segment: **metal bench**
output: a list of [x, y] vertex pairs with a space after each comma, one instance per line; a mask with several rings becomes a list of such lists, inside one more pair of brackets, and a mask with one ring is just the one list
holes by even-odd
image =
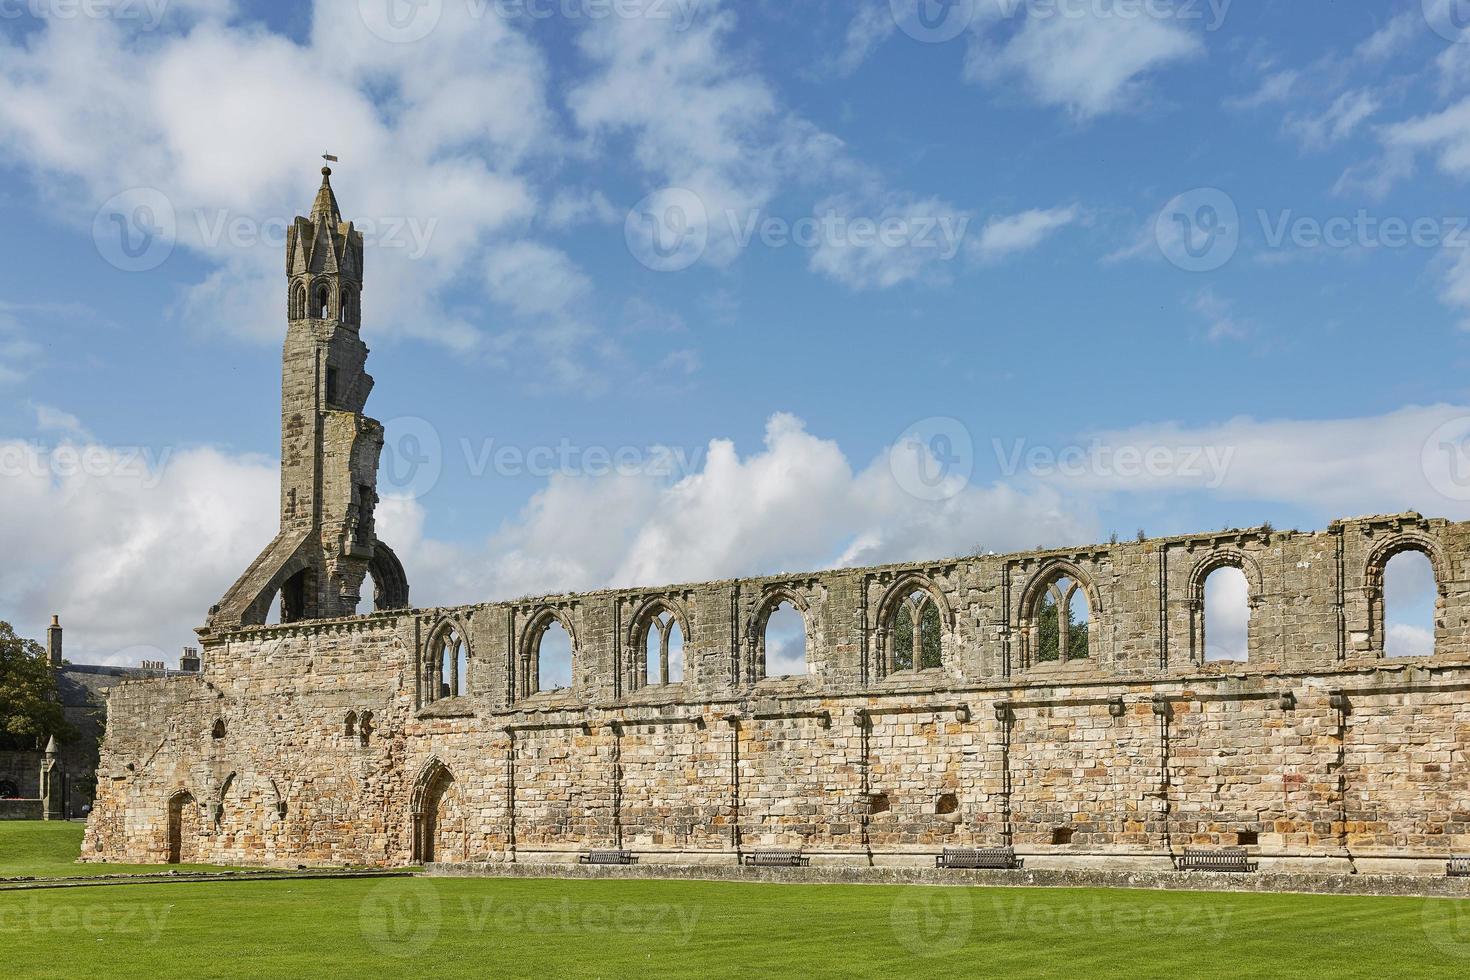
[[636, 863], [638, 859], [631, 851], [590, 851], [579, 856], [579, 863], [594, 865], [630, 865]]
[[1015, 870], [1023, 867], [1023, 859], [1017, 858], [1013, 847], [995, 847], [993, 848], [945, 848], [941, 855], [935, 857], [935, 868], [954, 869]]
[[1176, 870], [1181, 871], [1197, 871], [1239, 873], [1256, 872], [1258, 865], [1248, 859], [1248, 851], [1242, 847], [1232, 847], [1213, 850], [1209, 849], [1186, 847], [1182, 855], [1176, 859]]
[[1450, 877], [1470, 877], [1470, 855], [1455, 855], [1447, 862], [1446, 875]]
[[767, 867], [801, 867], [809, 864], [809, 859], [799, 850], [759, 850], [744, 854], [744, 864], [748, 866]]

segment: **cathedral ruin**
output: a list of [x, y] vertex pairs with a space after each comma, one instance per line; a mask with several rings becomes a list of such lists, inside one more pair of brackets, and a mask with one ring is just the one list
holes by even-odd
[[[754, 848], [799, 848], [815, 863], [873, 866], [929, 863], [943, 847], [1011, 846], [1033, 867], [1167, 868], [1184, 846], [1245, 846], [1264, 868], [1335, 871], [1440, 871], [1447, 855], [1470, 851], [1470, 526], [1408, 514], [1348, 519], [1312, 534], [1264, 528], [1023, 553], [427, 609], [410, 608], [406, 574], [373, 522], [382, 425], [363, 414], [372, 386], [362, 339], [363, 237], [340, 215], [327, 170], [309, 216], [295, 219], [286, 246], [288, 325], [283, 355], [280, 532], [207, 616], [200, 673], [124, 682], [112, 689], [96, 799], [84, 839], [84, 860], [262, 865], [571, 862], [590, 850], [630, 850], [645, 864], [733, 864]], [[1384, 568], [1404, 551], [1427, 556], [1438, 586], [1432, 655], [1385, 657]], [[1246, 659], [1224, 663], [1206, 659], [1205, 580], [1219, 568], [1239, 569], [1248, 583], [1250, 614]], [[767, 657], [767, 624], [783, 606], [801, 617], [806, 662], [790, 667]], [[565, 631], [571, 647], [569, 678], [554, 673], [542, 652], [551, 630]], [[357, 615], [367, 576], [376, 584], [372, 613]]]

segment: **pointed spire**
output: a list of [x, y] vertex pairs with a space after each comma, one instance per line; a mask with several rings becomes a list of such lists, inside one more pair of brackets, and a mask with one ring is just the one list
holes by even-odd
[[52, 735], [49, 740], [45, 749], [45, 755], [50, 756], [54, 756], [58, 754], [59, 749], [54, 735]]
[[321, 171], [323, 178], [322, 184], [315, 199], [310, 216], [314, 223], [323, 215], [328, 217], [333, 227], [341, 222], [341, 216], [335, 196], [330, 184], [331, 168], [324, 166]]

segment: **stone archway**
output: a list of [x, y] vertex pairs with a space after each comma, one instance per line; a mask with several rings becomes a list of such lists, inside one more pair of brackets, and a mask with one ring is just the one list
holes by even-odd
[[423, 864], [434, 863], [460, 863], [468, 861], [467, 826], [459, 788], [450, 770], [440, 764], [433, 764], [425, 782], [417, 809], [419, 828], [419, 862]]
[[167, 812], [167, 864], [197, 863], [200, 830], [199, 811], [193, 796], [186, 791], [180, 791], [169, 798]]

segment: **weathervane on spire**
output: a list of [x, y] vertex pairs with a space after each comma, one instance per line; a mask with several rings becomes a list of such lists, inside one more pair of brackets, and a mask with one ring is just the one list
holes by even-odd
[[[324, 153], [322, 156], [323, 160], [329, 163], [334, 163], [338, 162], [338, 157], [329, 153]], [[330, 175], [331, 171], [330, 166], [324, 166], [323, 171], [324, 175]]]

